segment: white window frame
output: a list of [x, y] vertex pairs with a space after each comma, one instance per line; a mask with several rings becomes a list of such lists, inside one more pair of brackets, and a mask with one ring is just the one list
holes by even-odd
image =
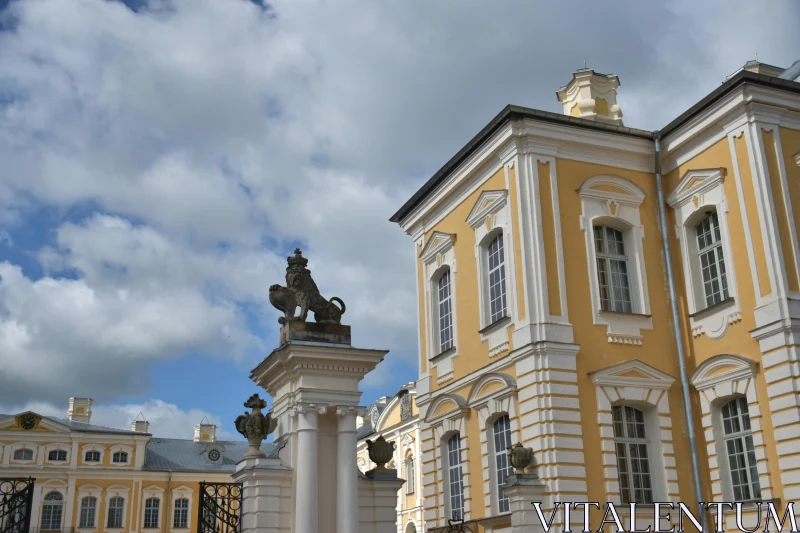
[[[98, 512], [100, 504], [100, 500], [97, 496], [89, 495], [84, 495], [79, 497], [78, 514], [78, 529], [83, 530], [95, 530], [97, 527]], [[93, 509], [92, 520], [92, 525], [84, 525], [84, 503], [90, 499], [94, 500], [95, 504]]]
[[[10, 453], [11, 461], [15, 463], [24, 464], [31, 463], [35, 462], [36, 458], [36, 446], [31, 447], [25, 443], [18, 446], [12, 446], [12, 449]], [[31, 458], [27, 459], [17, 458], [17, 452], [23, 452], [26, 451], [31, 451]]]
[[[629, 275], [628, 256], [624, 241], [624, 232], [615, 227], [604, 224], [594, 224], [593, 229], [595, 241], [595, 247], [596, 259], [598, 263], [603, 262], [606, 281], [605, 288], [608, 295], [609, 309], [604, 308], [602, 294], [602, 284], [599, 276], [600, 270], [598, 265], [598, 286], [601, 296], [601, 311], [607, 312], [633, 313], [633, 306], [634, 302], [632, 298]], [[609, 238], [609, 230], [620, 236], [624, 252], [620, 254], [609, 249], [613, 242]], [[625, 264], [625, 279], [624, 284], [618, 284], [613, 267], [614, 263]], [[617, 291], [627, 291], [627, 299], [617, 299]], [[603, 252], [597, 251], [598, 232], [603, 245]]]
[[[88, 466], [103, 465], [104, 461], [105, 453], [105, 447], [101, 445], [92, 443], [91, 444], [87, 444], [81, 447], [81, 461], [83, 465]], [[100, 453], [99, 461], [95, 462], [90, 462], [86, 461], [86, 456], [88, 451], [95, 451]]]
[[[142, 491], [141, 510], [141, 516], [140, 518], [143, 530], [147, 531], [154, 530], [160, 530], [163, 523], [164, 506], [163, 497], [165, 491], [163, 488], [155, 486], [148, 486]], [[149, 499], [154, 499], [159, 501], [156, 526], [145, 528], [146, 507], [145, 503]]]
[[[172, 491], [172, 503], [169, 527], [174, 530], [189, 530], [193, 527], [192, 520], [192, 512], [194, 489], [184, 485], [182, 485]], [[187, 517], [187, 524], [186, 528], [179, 528], [174, 525], [175, 518], [176, 502], [181, 499], [184, 499], [188, 501]]]
[[[635, 345], [641, 345], [643, 341], [642, 330], [653, 330], [643, 244], [645, 235], [640, 215], [640, 207], [646, 196], [639, 186], [622, 177], [610, 175], [597, 175], [584, 181], [578, 191], [582, 206], [580, 224], [585, 236], [585, 245], [587, 254], [590, 295], [594, 324], [606, 326], [608, 342]], [[627, 259], [628, 281], [632, 308], [630, 313], [603, 310], [601, 304], [594, 227], [599, 225], [608, 226], [622, 232]]]
[[439, 444], [434, 447], [434, 459], [443, 473], [443, 488], [445, 496], [439, 507], [439, 513], [444, 519], [441, 525], [446, 525], [447, 518], [452, 516], [450, 512], [449, 493], [449, 488], [446, 482], [447, 466], [446, 446], [448, 438], [456, 433], [460, 434], [462, 451], [461, 458], [465, 505], [464, 510], [464, 520], [470, 520], [471, 514], [471, 500], [470, 467], [468, 460], [470, 441], [466, 432], [466, 418], [470, 410], [465, 399], [457, 395], [446, 393], [438, 396], [432, 400], [428, 407], [424, 421], [424, 425], [432, 429], [435, 441]]
[[[41, 503], [39, 514], [39, 529], [42, 533], [50, 531], [60, 531], [65, 527], [64, 523], [66, 512], [66, 501], [65, 494], [61, 490], [44, 487], [45, 492], [43, 493]], [[50, 494], [58, 494], [60, 497], [59, 503], [56, 507], [60, 507], [60, 513], [57, 527], [44, 527], [44, 508], [49, 505], [47, 498]]]
[[[44, 460], [46, 464], [53, 465], [64, 465], [69, 464], [71, 457], [71, 445], [64, 443], [52, 443], [44, 446]], [[56, 461], [50, 459], [50, 453], [54, 451], [62, 451], [66, 452], [66, 459], [63, 461]]]
[[161, 499], [155, 496], [151, 496], [144, 499], [144, 508], [142, 525], [142, 529], [160, 529]]
[[[77, 521], [78, 525], [76, 529], [84, 533], [88, 533], [96, 531], [101, 528], [99, 521], [101, 505], [103, 505], [103, 490], [101, 487], [94, 485], [81, 485], [78, 490], [77, 500], [78, 504], [77, 509], [78, 514]], [[97, 505], [95, 509], [94, 526], [92, 527], [80, 527], [81, 509], [83, 499], [88, 497], [96, 498], [97, 502]]]
[[411, 449], [406, 455], [404, 464], [406, 483], [406, 494], [409, 495], [414, 494], [416, 489], [416, 472], [414, 455]]
[[[730, 297], [727, 279], [727, 268], [726, 263], [731, 260], [724, 253], [721, 237], [717, 239], [714, 234], [720, 231], [719, 218], [715, 210], [696, 220], [694, 225], [695, 241], [697, 248], [696, 259], [699, 263], [700, 276], [699, 280], [705, 301], [706, 308], [722, 303]], [[713, 240], [711, 244], [700, 248], [698, 240], [701, 234], [699, 227], [709, 220], [709, 232]], [[703, 265], [703, 257], [713, 256], [713, 265], [716, 270], [716, 277], [706, 279], [705, 273], [706, 269]], [[718, 293], [708, 293], [707, 284], [717, 282], [719, 289], [718, 296], [713, 296]], [[719, 300], [711, 303], [707, 302], [710, 297], [714, 300]]]
[[[453, 301], [454, 303], [453, 291], [452, 274], [450, 269], [446, 267], [439, 270], [433, 280], [436, 286], [431, 288], [436, 291], [433, 313], [434, 328], [438, 334], [438, 346], [434, 345], [438, 350], [438, 354], [442, 354], [451, 349], [455, 346], [454, 330], [455, 332]], [[449, 339], [446, 343], [443, 338], [444, 332], [442, 326], [442, 305], [445, 300], [449, 306]], [[442, 280], [446, 278], [447, 282], [447, 296], [443, 299], [442, 292]]]
[[[128, 487], [120, 486], [112, 486], [107, 489], [107, 496], [105, 499], [105, 511], [103, 529], [107, 530], [117, 531], [126, 529], [127, 525], [126, 525], [128, 513], [129, 495], [130, 490]], [[121, 498], [123, 502], [122, 508], [121, 527], [109, 527], [108, 523], [109, 517], [110, 503], [113, 498]]]
[[[686, 287], [686, 299], [693, 336], [697, 337], [704, 334], [713, 339], [720, 338], [726, 333], [728, 326], [741, 320], [741, 310], [739, 301], [729, 228], [727, 199], [724, 192], [725, 169], [720, 168], [712, 169], [690, 170], [683, 176], [673, 192], [667, 198], [668, 205], [674, 209], [676, 222], [675, 233], [680, 243], [681, 259]], [[728, 298], [720, 303], [709, 307], [706, 303], [697, 245], [696, 225], [711, 211], [716, 212], [720, 231], [722, 253], [724, 258], [728, 289]]]
[[[109, 451], [110, 461], [110, 466], [127, 466], [131, 465], [132, 458], [133, 454], [133, 448], [129, 446], [123, 445], [115, 445], [110, 447]], [[126, 461], [122, 462], [114, 462], [114, 455], [121, 452], [127, 454]]]
[[[648, 424], [646, 411], [640, 407], [624, 403], [620, 403], [612, 406], [612, 416], [614, 433], [615, 453], [617, 460], [617, 468], [620, 487], [620, 501], [624, 504], [635, 502], [645, 504], [651, 504], [656, 501], [655, 496], [656, 488], [654, 483], [653, 458], [650, 429]], [[647, 464], [647, 478], [650, 484], [649, 489], [639, 488], [635, 488], [632, 446], [644, 446]], [[628, 433], [627, 415], [628, 411], [634, 413], [634, 415], [641, 414], [644, 437], [633, 436]], [[625, 451], [624, 460], [626, 467], [626, 473], [620, 472], [619, 465], [622, 461], [619, 455], [619, 448], [621, 444]], [[631, 498], [627, 500], [623, 497], [622, 486], [623, 477], [627, 478], [629, 494]], [[637, 498], [640, 494], [636, 491], [643, 491], [648, 489], [650, 493], [650, 501]], [[620, 426], [623, 434], [617, 434], [617, 424], [614, 416], [617, 412], [621, 414]], [[635, 420], [633, 424], [639, 424]]]
[[[512, 227], [512, 215], [508, 199], [509, 195], [508, 190], [487, 190], [480, 194], [467, 218], [467, 223], [473, 228], [475, 236], [475, 253], [477, 273], [481, 341], [487, 343], [489, 357], [495, 357], [509, 350], [510, 344], [507, 330], [514, 327], [517, 319], [516, 276], [514, 242]], [[505, 284], [506, 316], [492, 320], [490, 287], [489, 247], [501, 233], [503, 241], [503, 265]]]
[[[437, 369], [437, 383], [441, 384], [453, 379], [453, 360], [458, 354], [457, 278], [457, 268], [454, 249], [455, 241], [455, 235], [434, 231], [428, 239], [420, 254], [425, 282], [425, 345], [427, 357], [431, 367]], [[449, 268], [452, 309], [453, 346], [445, 352], [440, 353], [438, 310], [438, 283], [439, 277], [445, 270]]]
[[[464, 520], [466, 515], [466, 506], [464, 474], [463, 470], [464, 464], [464, 448], [461, 441], [461, 435], [457, 431], [446, 435], [442, 442], [443, 450], [442, 455], [444, 460], [445, 484], [447, 519], [453, 519]], [[460, 485], [461, 499], [461, 504], [460, 515], [456, 518], [453, 503], [453, 486], [457, 484]], [[457, 456], [459, 461], [457, 466], [452, 462], [452, 458], [457, 455], [450, 448], [454, 438], [458, 438], [458, 449]], [[460, 474], [460, 480], [456, 481], [453, 478], [453, 472], [457, 469]]]
[[[726, 399], [719, 403], [719, 412], [722, 442], [721, 447], [725, 454], [724, 459], [727, 467], [726, 471], [733, 501], [741, 502], [748, 501], [761, 501], [760, 477], [758, 473], [758, 460], [755, 454], [755, 446], [750, 415], [746, 395], [737, 395]], [[741, 441], [746, 465], [745, 469], [748, 480], [746, 487], [750, 494], [750, 498], [736, 498], [736, 491], [733, 481], [733, 474], [730, 467], [730, 454], [728, 447], [728, 441]], [[747, 420], [750, 424], [749, 428], [729, 433], [725, 432], [725, 408], [735, 403], [738, 411], [738, 422], [745, 422], [741, 412], [742, 404], [747, 411]], [[753, 448], [752, 457], [747, 447], [748, 441]], [[755, 476], [752, 475], [755, 469]]]
[[[507, 448], [513, 445], [513, 440], [514, 430], [512, 429], [511, 418], [509, 414], [503, 413], [493, 419], [487, 429], [491, 433], [488, 439], [490, 443], [490, 466], [492, 473], [492, 481], [495, 505], [495, 510], [497, 514], [502, 514], [510, 512], [510, 502], [507, 496], [504, 495], [502, 486], [505, 480], [508, 476], [513, 474], [513, 469], [510, 464], [507, 453]], [[504, 449], [498, 449], [497, 444], [497, 428], [495, 427], [499, 421], [504, 419], [508, 419], [508, 426], [507, 430], [508, 442]], [[503, 472], [501, 477], [501, 471], [498, 467], [498, 462], [504, 463]]]

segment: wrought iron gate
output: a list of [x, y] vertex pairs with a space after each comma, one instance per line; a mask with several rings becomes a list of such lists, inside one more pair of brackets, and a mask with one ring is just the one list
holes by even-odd
[[28, 533], [30, 528], [30, 515], [32, 507], [34, 478], [16, 478], [6, 479], [0, 478], [0, 533]]
[[238, 483], [212, 483], [200, 482], [200, 497], [198, 513], [198, 533], [240, 533], [240, 511], [242, 507], [242, 485]]

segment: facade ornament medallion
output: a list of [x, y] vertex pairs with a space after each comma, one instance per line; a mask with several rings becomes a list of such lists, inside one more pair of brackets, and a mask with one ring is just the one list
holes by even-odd
[[532, 465], [533, 461], [533, 449], [524, 447], [520, 442], [507, 448], [507, 453], [511, 464], [515, 469], [515, 474], [525, 474], [525, 469]]
[[[292, 257], [287, 257], [286, 280], [286, 287], [275, 284], [269, 287], [269, 295], [270, 303], [285, 314], [278, 320], [281, 325], [293, 321], [306, 322], [308, 311], [314, 312], [314, 320], [318, 323], [341, 324], [341, 316], [345, 313], [346, 307], [343, 301], [337, 297], [324, 299], [311, 276], [311, 272], [306, 267], [308, 259], [304, 258], [299, 247]], [[300, 314], [295, 317], [295, 309], [300, 306]]]
[[402, 396], [400, 401], [401, 407], [401, 421], [403, 422], [408, 420], [412, 418], [412, 401], [411, 395], [407, 390], [402, 392]]
[[258, 394], [253, 394], [244, 404], [245, 407], [253, 409], [251, 413], [246, 412], [235, 419], [235, 426], [238, 432], [247, 438], [250, 448], [244, 455], [245, 458], [250, 457], [267, 457], [260, 449], [262, 441], [271, 433], [272, 433], [277, 425], [277, 420], [273, 420], [268, 412], [265, 416], [261, 411], [267, 405], [266, 401], [260, 398]]

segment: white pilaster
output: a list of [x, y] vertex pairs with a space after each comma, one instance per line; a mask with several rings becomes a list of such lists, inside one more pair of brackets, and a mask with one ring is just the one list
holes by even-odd
[[[295, 464], [297, 484], [295, 491], [295, 533], [318, 533], [318, 467], [317, 463], [318, 447], [318, 414], [316, 410], [303, 406], [296, 406], [295, 410], [298, 418], [297, 437], [297, 460]], [[356, 452], [354, 446], [352, 453]]]
[[358, 470], [356, 462], [357, 435], [356, 422], [356, 410], [352, 408], [343, 408], [337, 408], [338, 421], [337, 436], [337, 533], [350, 533], [358, 530], [358, 516], [355, 511], [358, 507]]
[[76, 499], [75, 494], [75, 478], [70, 476], [67, 489], [65, 501], [64, 512], [63, 525], [67, 527], [71, 526]]

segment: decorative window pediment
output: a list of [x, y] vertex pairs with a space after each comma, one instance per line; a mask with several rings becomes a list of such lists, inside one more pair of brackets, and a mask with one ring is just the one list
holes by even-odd
[[591, 374], [591, 379], [595, 385], [618, 387], [630, 387], [654, 389], [668, 389], [676, 379], [673, 377], [639, 360], [632, 360]]
[[731, 355], [720, 355], [711, 358], [702, 363], [696, 370], [690, 380], [692, 384], [697, 390], [701, 391], [709, 389], [719, 384], [727, 382], [732, 382], [753, 377], [755, 375], [757, 363], [748, 359], [739, 356]]
[[599, 175], [590, 178], [583, 182], [579, 190], [579, 194], [581, 198], [599, 200], [607, 203], [609, 207], [609, 214], [613, 214], [612, 204], [624, 204], [639, 208], [647, 195], [637, 186], [631, 182], [617, 176], [609, 175]]
[[445, 394], [435, 399], [431, 404], [426, 415], [425, 422], [430, 424], [451, 418], [459, 418], [468, 414], [469, 410], [467, 403], [462, 397], [454, 394]]
[[674, 208], [682, 206], [692, 201], [696, 207], [703, 204], [702, 198], [704, 194], [712, 190], [724, 181], [726, 173], [725, 168], [713, 168], [711, 169], [696, 169], [687, 171], [681, 179], [675, 189], [667, 198], [667, 204]]
[[454, 245], [456, 239], [456, 235], [435, 231], [434, 231], [430, 238], [420, 253], [420, 257], [424, 263], [428, 264], [429, 263], [440, 254], [446, 251]]
[[467, 403], [473, 407], [477, 404], [486, 402], [491, 399], [513, 395], [517, 391], [516, 381], [510, 376], [500, 373], [490, 373], [482, 376], [473, 386], [470, 392]]
[[487, 224], [493, 227], [497, 225], [493, 217], [506, 206], [507, 202], [508, 191], [504, 190], [493, 190], [489, 191], [483, 191], [476, 202], [466, 220], [469, 225], [474, 228]]

